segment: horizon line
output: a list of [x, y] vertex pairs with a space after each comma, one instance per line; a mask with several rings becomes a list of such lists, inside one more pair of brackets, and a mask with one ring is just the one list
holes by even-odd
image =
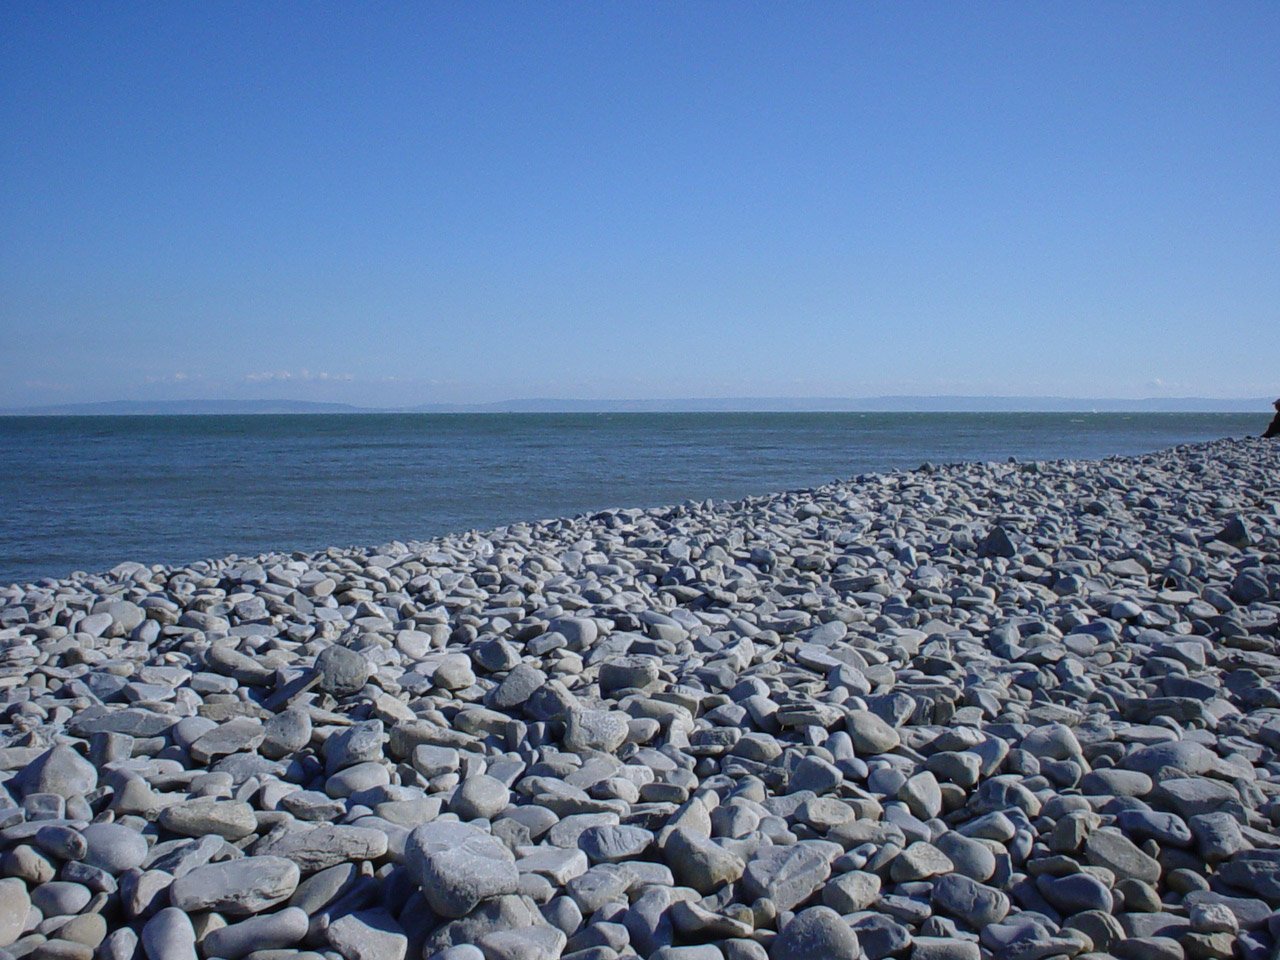
[[[0, 408], [0, 417], [100, 415], [200, 415], [200, 408], [225, 408], [227, 414], [412, 414], [416, 413], [703, 412], [873, 413], [894, 412], [1135, 412], [1134, 407], [1149, 408], [1140, 412], [1161, 412], [1160, 407], [1177, 407], [1166, 412], [1264, 412], [1274, 402], [1262, 397], [1084, 397], [1026, 394], [881, 394], [856, 397], [824, 396], [792, 397], [782, 396], [686, 397], [664, 398], [576, 398], [530, 397], [488, 401], [429, 401], [421, 403], [367, 406], [343, 402], [277, 398], [125, 399], [38, 404]], [[1194, 404], [1210, 405], [1215, 409], [1195, 410]], [[1060, 409], [1035, 409], [1047, 405]], [[918, 410], [908, 404], [923, 404]], [[985, 409], [963, 409], [975, 405]], [[1030, 404], [1026, 410], [1016, 404]]]

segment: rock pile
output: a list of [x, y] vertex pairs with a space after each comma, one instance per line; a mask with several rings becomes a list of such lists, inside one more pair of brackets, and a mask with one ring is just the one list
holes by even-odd
[[213, 561], [172, 568], [124, 564], [109, 573], [0, 589], [0, 958], [584, 960], [962, 960], [1067, 957], [1130, 960], [1265, 960], [1276, 947], [1280, 919], [1280, 447], [1258, 441], [1223, 441], [1122, 460], [936, 466], [736, 502], [615, 511], [379, 548]]

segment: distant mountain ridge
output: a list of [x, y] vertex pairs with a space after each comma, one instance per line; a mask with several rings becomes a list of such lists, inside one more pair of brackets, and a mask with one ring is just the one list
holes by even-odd
[[15, 416], [96, 416], [167, 415], [237, 415], [260, 414], [323, 414], [376, 412], [348, 404], [282, 400], [206, 400], [138, 401], [111, 401], [37, 406], [0, 410], [0, 415]]
[[114, 401], [34, 406], [0, 410], [2, 416], [112, 416], [419, 413], [610, 413], [733, 412], [1002, 412], [1255, 413], [1269, 416], [1271, 399], [1159, 398], [1132, 399], [1094, 398], [962, 396], [902, 396], [853, 398], [695, 398], [647, 400], [585, 400], [542, 398], [519, 399], [485, 403], [434, 403], [397, 407], [363, 407], [349, 404], [291, 400], [250, 400], [218, 399], [155, 401]]

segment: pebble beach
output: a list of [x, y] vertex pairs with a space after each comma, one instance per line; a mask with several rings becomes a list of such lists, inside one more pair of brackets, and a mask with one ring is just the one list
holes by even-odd
[[1280, 444], [1241, 438], [1112, 459], [933, 465], [743, 500], [612, 511], [412, 542], [163, 566], [124, 563], [105, 573], [0, 588], [0, 960], [405, 960], [1048, 960], [1270, 960], [1280, 936]]

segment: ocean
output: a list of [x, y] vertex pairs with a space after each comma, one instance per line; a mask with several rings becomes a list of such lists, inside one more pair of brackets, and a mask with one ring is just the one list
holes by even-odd
[[107, 569], [125, 560], [179, 565], [204, 558], [384, 543], [620, 507], [654, 506], [686, 500], [732, 499], [935, 462], [1106, 457], [1154, 451], [1171, 445], [1262, 432], [1269, 414], [752, 413], [449, 414], [70, 417], [0, 417], [0, 584]]

